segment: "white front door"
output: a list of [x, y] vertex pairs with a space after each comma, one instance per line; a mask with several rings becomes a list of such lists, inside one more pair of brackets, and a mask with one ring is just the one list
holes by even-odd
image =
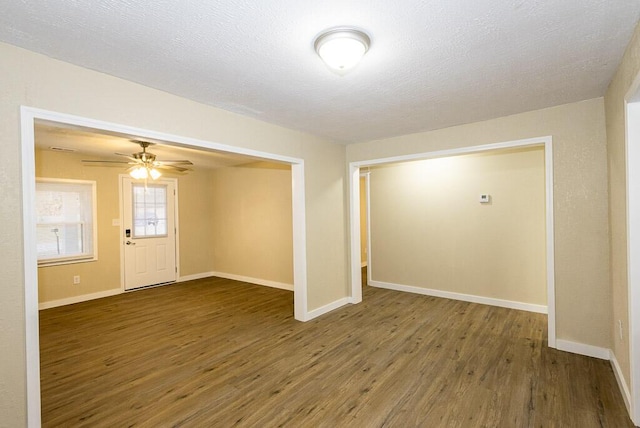
[[128, 177], [122, 177], [122, 191], [123, 223], [121, 229], [123, 233], [122, 240], [124, 260], [124, 290], [129, 290], [146, 286], [176, 281], [176, 224], [175, 220], [176, 180], [162, 179], [146, 182]]

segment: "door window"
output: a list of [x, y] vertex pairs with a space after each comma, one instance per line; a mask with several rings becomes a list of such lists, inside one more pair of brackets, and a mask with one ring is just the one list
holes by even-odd
[[146, 238], [167, 236], [167, 185], [154, 185], [132, 184], [133, 210], [133, 238]]

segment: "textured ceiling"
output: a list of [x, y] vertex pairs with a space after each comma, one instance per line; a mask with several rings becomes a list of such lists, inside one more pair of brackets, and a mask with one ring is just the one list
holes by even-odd
[[[217, 1], [205, 0], [97, 0], [91, 1], [63, 0], [5, 0], [0, 3], [0, 39], [5, 42], [224, 109], [346, 143], [370, 140], [434, 129], [602, 96], [618, 64], [640, 15], [639, 0], [324, 0]], [[324, 29], [339, 25], [351, 25], [364, 29], [372, 38], [371, 48], [359, 66], [344, 77], [330, 72], [313, 52], [313, 39]]]

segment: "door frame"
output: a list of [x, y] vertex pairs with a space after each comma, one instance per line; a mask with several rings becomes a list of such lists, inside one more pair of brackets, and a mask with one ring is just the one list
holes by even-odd
[[[640, 72], [635, 78], [625, 96], [624, 101], [625, 140], [626, 158], [625, 172], [626, 184], [627, 267], [628, 329], [630, 377], [629, 381], [630, 391], [624, 379], [618, 379], [632, 420], [636, 425], [640, 424], [640, 196], [637, 191], [640, 186]], [[618, 376], [618, 370], [613, 370]]]
[[171, 134], [125, 125], [22, 105], [20, 109], [21, 145], [23, 240], [23, 275], [24, 287], [26, 384], [27, 400], [27, 423], [29, 427], [40, 427], [41, 421], [39, 326], [37, 252], [36, 247], [35, 180], [35, 123], [40, 120], [66, 125], [85, 127], [115, 133], [165, 141], [177, 146], [186, 146], [221, 151], [285, 163], [291, 165], [292, 181], [294, 300], [294, 316], [296, 320], [306, 321], [312, 318], [308, 311], [307, 296], [305, 177], [304, 159], [292, 157], [204, 140]]
[[368, 279], [370, 277], [371, 269], [371, 262], [370, 258], [371, 246], [370, 219], [370, 173], [369, 171], [360, 171], [359, 175], [360, 179], [364, 179], [365, 183], [365, 207], [366, 211], [365, 215], [366, 223], [366, 229], [365, 233], [366, 239], [366, 255], [367, 277]]
[[[545, 168], [546, 238], [546, 269], [548, 336], [548, 347], [557, 348], [556, 331], [555, 277], [554, 236], [553, 175], [553, 148], [551, 135], [543, 137], [526, 139], [437, 151], [351, 162], [349, 163], [350, 215], [350, 231], [351, 303], [360, 303], [362, 299], [362, 278], [360, 264], [360, 190], [359, 181], [361, 168], [401, 162], [421, 160], [485, 152], [502, 149], [544, 146]], [[371, 239], [369, 235], [369, 269], [371, 269], [371, 261], [370, 246]], [[372, 275], [368, 274], [369, 281]]]
[[[125, 226], [123, 221], [124, 219], [124, 180], [131, 177], [127, 174], [119, 174], [119, 200], [120, 236], [119, 234], [120, 242], [119, 248], [120, 250], [120, 268], [121, 290], [125, 292], [135, 291], [149, 287], [142, 287], [135, 289], [127, 290], [125, 287], [125, 254], [123, 240]], [[179, 192], [178, 187], [178, 178], [162, 177], [160, 180], [173, 182], [175, 190], [174, 201], [174, 209], [175, 239], [175, 263], [176, 269], [175, 273], [176, 277], [175, 283], [179, 280], [180, 276], [179, 229], [179, 201], [178, 196]], [[167, 285], [172, 283], [157, 284], [160, 285]]]

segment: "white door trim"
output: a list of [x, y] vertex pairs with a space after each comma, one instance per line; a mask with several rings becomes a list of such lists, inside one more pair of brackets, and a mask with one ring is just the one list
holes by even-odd
[[[124, 180], [131, 177], [127, 174], [119, 174], [119, 200], [120, 236], [120, 243], [119, 247], [120, 251], [120, 270], [121, 288], [122, 292], [129, 291], [137, 291], [135, 290], [126, 290], [125, 283], [125, 254], [122, 242], [124, 235], [125, 226], [124, 223], [124, 202], [123, 198], [124, 192]], [[162, 177], [162, 180], [173, 182], [175, 190], [174, 201], [175, 242], [175, 248], [176, 282], [180, 279], [179, 229], [179, 204], [178, 197], [179, 193], [178, 186], [178, 180], [175, 178], [168, 178]]]
[[370, 200], [369, 202], [370, 194], [370, 172], [366, 171], [364, 172], [360, 171], [360, 179], [364, 178], [365, 182], [365, 206], [366, 211], [365, 215], [366, 221], [366, 229], [365, 233], [367, 242], [366, 255], [366, 263], [368, 275], [372, 272], [370, 254], [371, 250], [370, 233]]
[[45, 120], [68, 125], [72, 125], [166, 141], [177, 146], [189, 146], [222, 151], [291, 164], [292, 177], [294, 300], [294, 316], [296, 320], [305, 321], [311, 318], [307, 309], [307, 286], [305, 200], [304, 159], [297, 158], [160, 132], [83, 117], [25, 106], [21, 106], [20, 116], [21, 126], [23, 238], [25, 314], [27, 409], [27, 423], [29, 427], [39, 427], [41, 423], [39, 327], [38, 322], [38, 277], [37, 270], [35, 198], [35, 145], [34, 126], [36, 120]]
[[637, 191], [640, 187], [640, 74], [638, 74], [629, 89], [625, 97], [625, 131], [626, 161], [627, 241], [627, 273], [629, 324], [628, 328], [630, 372], [630, 415], [632, 420], [636, 425], [640, 425], [640, 196]]
[[[377, 165], [428, 159], [519, 147], [544, 146], [545, 154], [546, 227], [547, 302], [548, 314], [548, 345], [556, 349], [556, 318], [555, 295], [554, 237], [553, 194], [553, 149], [551, 135], [543, 137], [517, 140], [491, 144], [444, 150], [368, 160], [349, 162], [350, 214], [350, 227], [351, 303], [358, 303], [362, 301], [362, 296], [360, 258], [360, 218], [359, 208], [360, 188], [359, 184], [360, 168]], [[369, 247], [369, 266], [371, 266], [371, 252]]]
[[37, 245], [35, 222], [35, 153], [34, 116], [23, 111], [21, 113], [22, 190], [23, 194], [23, 244], [25, 299], [26, 370], [27, 404], [27, 427], [34, 428], [41, 426], [40, 371], [39, 332], [38, 290], [37, 255], [36, 249]]

